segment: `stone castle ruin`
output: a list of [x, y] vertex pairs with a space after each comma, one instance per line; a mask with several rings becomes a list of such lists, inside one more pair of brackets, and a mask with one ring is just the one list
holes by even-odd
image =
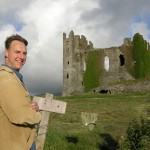
[[[105, 93], [110, 93], [115, 92], [116, 88], [110, 86], [111, 84], [116, 83], [122, 81], [133, 80], [135, 79], [132, 74], [133, 68], [136, 63], [130, 56], [131, 54], [130, 50], [132, 43], [131, 39], [129, 38], [125, 38], [123, 43], [122, 45], [117, 47], [103, 48], [94, 48], [92, 43], [91, 41], [87, 41], [85, 36], [74, 35], [74, 31], [71, 31], [68, 38], [67, 38], [65, 32], [63, 35], [63, 92], [62, 96], [67, 96], [75, 94], [83, 93], [85, 92], [85, 88], [84, 77], [87, 67], [87, 59], [88, 55], [92, 52], [100, 52], [100, 57], [99, 66], [101, 66], [102, 73], [99, 77], [98, 86], [96, 87], [91, 88], [90, 91], [94, 92]], [[122, 89], [127, 87], [118, 87], [118, 91]]]

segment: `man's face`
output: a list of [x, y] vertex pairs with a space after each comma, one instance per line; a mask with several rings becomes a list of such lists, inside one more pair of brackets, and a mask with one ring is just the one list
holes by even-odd
[[5, 50], [6, 64], [7, 65], [15, 69], [16, 70], [20, 70], [25, 63], [26, 61], [27, 50], [25, 44], [19, 41], [15, 40], [13, 41], [12, 42], [10, 46], [10, 48]]

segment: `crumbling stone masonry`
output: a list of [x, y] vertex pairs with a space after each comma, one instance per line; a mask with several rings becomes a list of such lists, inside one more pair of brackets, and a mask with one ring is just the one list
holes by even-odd
[[91, 91], [96, 92], [112, 92], [110, 86], [111, 88], [110, 84], [118, 82], [122, 80], [134, 80], [134, 77], [132, 76], [133, 66], [135, 65], [134, 60], [132, 60], [130, 47], [132, 46], [132, 42], [130, 38], [125, 38], [123, 43], [122, 45], [118, 47], [104, 48], [103, 49], [99, 48], [94, 48], [92, 42], [86, 40], [86, 37], [82, 35], [81, 37], [78, 35], [74, 35], [74, 31], [71, 31], [68, 38], [67, 38], [65, 32], [63, 35], [63, 91], [62, 95], [65, 96], [76, 94], [84, 93], [84, 86], [83, 77], [84, 73], [86, 70], [86, 63], [87, 54], [93, 51], [101, 51], [102, 57], [101, 65], [103, 66], [103, 73], [99, 78], [99, 86], [94, 88], [95, 89], [91, 89]]

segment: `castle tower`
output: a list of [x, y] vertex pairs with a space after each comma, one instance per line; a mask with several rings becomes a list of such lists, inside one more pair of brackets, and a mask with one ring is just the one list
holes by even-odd
[[[79, 76], [81, 75], [78, 73], [79, 67], [80, 64], [78, 62], [82, 63], [78, 60], [78, 48], [75, 52], [75, 42], [79, 47], [79, 37], [77, 37], [75, 38], [73, 31], [71, 31], [68, 38], [66, 38], [66, 34], [64, 32], [63, 39], [63, 94], [61, 95], [65, 96], [73, 94], [78, 90], [83, 91], [82, 81], [81, 80]], [[78, 85], [79, 83], [80, 81], [80, 85]], [[75, 57], [76, 55], [76, 59]], [[78, 79], [79, 77], [79, 81]]]
[[85, 54], [88, 49], [92, 47], [92, 43], [91, 42], [89, 46], [87, 43], [87, 41], [85, 37], [83, 36], [82, 35], [80, 39], [80, 36], [76, 35], [74, 35], [73, 31], [71, 31], [68, 38], [67, 39], [65, 32], [63, 35], [63, 91], [62, 95], [65, 96], [71, 95], [75, 93], [82, 93], [84, 92], [83, 79], [83, 75], [85, 67]]

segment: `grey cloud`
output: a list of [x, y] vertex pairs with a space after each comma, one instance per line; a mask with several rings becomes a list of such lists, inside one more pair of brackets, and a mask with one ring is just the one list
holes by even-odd
[[[108, 46], [113, 46], [114, 43], [119, 44], [123, 41], [119, 40], [122, 39], [128, 36], [131, 24], [135, 21], [136, 16], [140, 16], [140, 17], [144, 18], [145, 13], [149, 12], [150, 1], [136, 0], [126, 0], [122, 1], [118, 0], [99, 0], [98, 6], [94, 9], [85, 11], [82, 15], [80, 21], [85, 24], [85, 28], [91, 32], [92, 36], [96, 37], [99, 32], [99, 37], [100, 41], [103, 38], [107, 38], [107, 42], [108, 41], [110, 41], [108, 45], [108, 42], [107, 43]], [[92, 42], [97, 44], [95, 45], [99, 47], [103, 46], [102, 47], [106, 46], [105, 44], [103, 45], [98, 44], [98, 37], [96, 38], [91, 38], [95, 40]], [[109, 36], [104, 34], [107, 32], [108, 34], [109, 32]], [[105, 33], [102, 32], [102, 30], [105, 30]]]

